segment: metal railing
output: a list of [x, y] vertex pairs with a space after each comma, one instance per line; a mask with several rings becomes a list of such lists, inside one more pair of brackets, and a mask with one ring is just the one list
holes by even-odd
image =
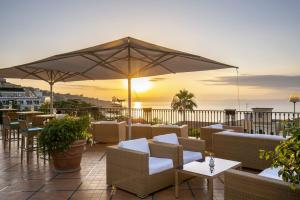
[[[280, 135], [285, 126], [285, 122], [291, 121], [295, 119], [300, 119], [300, 113], [286, 112], [264, 112], [242, 111], [238, 111], [230, 110], [230, 112], [223, 110], [198, 110], [188, 111], [190, 110], [181, 111], [169, 109], [153, 109], [149, 108], [137, 109], [133, 108], [131, 111], [132, 115], [132, 123], [155, 124], [174, 124], [178, 125], [187, 124], [191, 135], [196, 134], [201, 127], [208, 126], [212, 124], [220, 123], [233, 126], [243, 126], [244, 132], [249, 133]], [[109, 120], [126, 121], [128, 118], [128, 108], [108, 108], [90, 107], [88, 108], [67, 109], [61, 108], [57, 108], [58, 112], [80, 115], [90, 114], [95, 120]]]
[[[132, 109], [132, 119], [133, 123], [162, 124], [178, 124], [176, 125], [188, 124], [189, 129], [196, 129], [213, 124], [220, 123], [233, 126], [243, 126], [244, 132], [251, 133], [279, 135], [285, 126], [285, 122], [300, 118], [300, 113], [286, 112], [263, 112], [241, 111], [236, 111], [229, 113], [224, 110], [208, 110], [180, 111], [169, 109], [146, 109]], [[124, 108], [99, 108], [100, 115], [99, 119], [114, 120], [127, 120], [128, 116], [128, 109]]]

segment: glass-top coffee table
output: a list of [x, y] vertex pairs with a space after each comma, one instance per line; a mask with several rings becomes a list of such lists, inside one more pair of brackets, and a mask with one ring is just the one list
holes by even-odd
[[236, 168], [240, 168], [242, 167], [242, 163], [240, 162], [222, 159], [218, 158], [214, 158], [215, 167], [212, 170], [209, 165], [210, 157], [205, 157], [205, 161], [201, 162], [195, 161], [184, 165], [180, 167], [175, 170], [175, 195], [177, 199], [179, 196], [179, 190], [178, 175], [179, 173], [184, 174], [186, 174], [198, 177], [206, 178], [208, 182], [208, 186], [209, 200], [213, 200], [213, 179], [218, 177], [226, 171], [230, 169]]

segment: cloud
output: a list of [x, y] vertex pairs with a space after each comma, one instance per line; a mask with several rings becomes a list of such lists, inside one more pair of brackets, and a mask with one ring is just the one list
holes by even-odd
[[121, 91], [124, 89], [120, 88], [114, 88], [102, 87], [98, 86], [84, 85], [69, 85], [59, 84], [60, 87], [63, 87], [69, 89], [85, 90], [89, 89], [90, 91], [90, 89], [95, 90], [110, 91]]
[[[241, 75], [243, 76], [239, 76], [239, 85], [242, 86], [256, 87], [273, 88], [300, 88], [300, 75], [291, 76], [283, 75]], [[237, 77], [235, 76], [223, 76], [221, 77], [217, 77], [217, 79], [215, 80], [199, 80], [206, 84], [211, 85], [236, 85], [237, 83]]]

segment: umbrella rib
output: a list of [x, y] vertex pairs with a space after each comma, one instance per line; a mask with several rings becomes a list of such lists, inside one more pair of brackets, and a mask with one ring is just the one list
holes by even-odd
[[102, 62], [104, 63], [101, 63], [105, 65], [103, 66], [105, 66], [109, 65], [107, 66], [111, 68], [115, 70], [117, 70], [115, 71], [121, 74], [125, 75], [127, 75], [115, 66], [112, 64], [108, 63], [103, 59], [94, 53], [91, 54], [94, 56]]
[[226, 66], [232, 68], [237, 68], [239, 67], [232, 66], [227, 64], [221, 63], [214, 61], [208, 61], [203, 59], [208, 59], [200, 56], [199, 56], [187, 53], [181, 52], [175, 52], [159, 50], [155, 49], [151, 49], [143, 47], [139, 47], [138, 49], [146, 50], [150, 51], [154, 51], [164, 53], [169, 53], [170, 55], [174, 55], [180, 57], [187, 58], [200, 61], [209, 63], [221, 65]]
[[[62, 74], [61, 73], [60, 77], [59, 77], [56, 79], [54, 79], [54, 83], [55, 82], [63, 81], [68, 78], [65, 77], [69, 77], [67, 76], [71, 75], [71, 72], [67, 72]], [[75, 74], [74, 72], [73, 74]]]
[[[108, 57], [104, 59], [105, 60], [101, 62], [105, 62], [111, 58], [124, 50], [126, 49], [124, 48], [119, 50], [118, 51], [113, 53], [113, 54]], [[97, 65], [95, 65], [84, 71], [81, 73], [85, 73], [91, 70], [97, 66], [98, 64], [99, 63], [97, 62], [96, 61], [92, 59], [92, 61], [96, 62], [97, 64]], [[85, 58], [91, 60], [90, 58], [86, 57], [83, 55], [81, 55]], [[94, 54], [93, 56], [95, 56]]]
[[142, 68], [142, 69], [138, 71], [141, 72], [142, 72], [147, 70], [151, 68], [156, 65], [157, 65], [163, 68], [169, 72], [172, 73], [176, 73], [174, 72], [161, 64], [161, 63], [166, 61], [175, 57], [174, 55], [162, 61], [158, 61], [169, 54], [167, 53], [164, 54], [158, 58], [154, 60], [148, 56], [141, 52], [137, 49], [133, 48], [134, 50], [143, 56], [147, 58], [153, 62], [151, 63], [149, 63]]
[[173, 74], [177, 73], [173, 71], [163, 65], [162, 64], [162, 63], [174, 58], [175, 57], [177, 56], [173, 55], [171, 57], [167, 58], [166, 58], [163, 60], [156, 63], [154, 63], [150, 66], [146, 68], [141, 69], [140, 71], [145, 71], [150, 69], [154, 67], [155, 67], [155, 65], [161, 66], [162, 68], [170, 72], [171, 73], [175, 73]]
[[[152, 62], [150, 61], [152, 60], [148, 61], [145, 59], [140, 58], [133, 56], [131, 56], [131, 58], [136, 59], [143, 62], [148, 63], [148, 64]], [[128, 57], [127, 55], [126, 60]], [[124, 57], [123, 59], [125, 59]]]
[[110, 51], [108, 50], [119, 49], [121, 47], [121, 49], [126, 49], [127, 47], [126, 45], [125, 47], [120, 45], [120, 46], [118, 46], [110, 48], [103, 49], [99, 50], [89, 51], [82, 51], [78, 50], [81, 52], [72, 52], [56, 55], [57, 56], [65, 56], [69, 57], [76, 56], [80, 56], [85, 54], [89, 54], [97, 52]]
[[[29, 76], [34, 74], [35, 73], [39, 73], [43, 71], [44, 70], [36, 69], [34, 71], [29, 73], [22, 78], [25, 79]], [[26, 73], [27, 73], [27, 72], [26, 71]]]
[[[79, 52], [71, 53], [73, 52], [68, 53], [55, 55], [44, 59], [42, 60], [35, 61], [33, 62], [20, 65], [14, 66], [17, 67], [28, 66], [33, 64], [46, 63], [44, 62], [54, 61], [58, 60], [72, 57], [79, 56], [86, 54], [95, 52], [99, 52], [106, 51], [114, 49], [118, 49], [120, 47], [115, 47], [113, 48], [109, 48], [98, 51], [91, 51]], [[122, 49], [124, 48], [123, 46]]]
[[60, 77], [60, 78], [56, 80], [56, 82], [60, 81], [64, 81], [73, 77], [77, 76], [81, 76], [85, 79], [90, 80], [94, 80], [94, 79], [86, 75], [82, 74], [78, 72], [71, 73], [69, 72], [67, 73], [66, 73]]
[[32, 75], [38, 78], [47, 82], [50, 82], [40, 76], [34, 73], [29, 72], [26, 70], [19, 67], [15, 67], [18, 69], [23, 72], [28, 73], [26, 74]]
[[194, 58], [184, 55], [177, 55], [178, 57], [189, 58], [187, 59], [197, 60], [203, 62], [214, 64], [226, 66], [232, 68], [239, 68], [234, 66], [233, 66], [222, 63], [215, 61], [208, 60], [204, 60], [200, 58], [196, 58], [198, 57]]
[[[122, 72], [116, 69], [112, 69], [111, 67], [104, 65], [106, 64], [100, 63], [97, 61], [84, 55], [81, 56], [87, 59], [96, 63], [97, 64], [91, 67], [95, 68], [96, 66], [100, 66], [104, 68], [112, 71], [119, 74], [123, 74]], [[89, 71], [84, 72], [86, 71], [82, 72], [83, 73], [85, 73]]]
[[[103, 62], [105, 63], [100, 63], [99, 62], [99, 66], [107, 68], [115, 72], [126, 76], [127, 78], [127, 75], [122, 71], [112, 64], [108, 63], [103, 60], [105, 59], [103, 59], [97, 55], [93, 53], [92, 55], [94, 56], [102, 62]], [[97, 62], [98, 64], [98, 62], [94, 60], [94, 62]]]

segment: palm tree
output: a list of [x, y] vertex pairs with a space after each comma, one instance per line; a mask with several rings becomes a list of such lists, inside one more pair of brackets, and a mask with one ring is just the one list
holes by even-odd
[[193, 111], [196, 106], [197, 108], [197, 105], [194, 100], [194, 94], [189, 92], [188, 90], [184, 89], [183, 89], [174, 95], [171, 105], [172, 109], [177, 110], [183, 113], [183, 119], [185, 122], [185, 111], [188, 110]]

